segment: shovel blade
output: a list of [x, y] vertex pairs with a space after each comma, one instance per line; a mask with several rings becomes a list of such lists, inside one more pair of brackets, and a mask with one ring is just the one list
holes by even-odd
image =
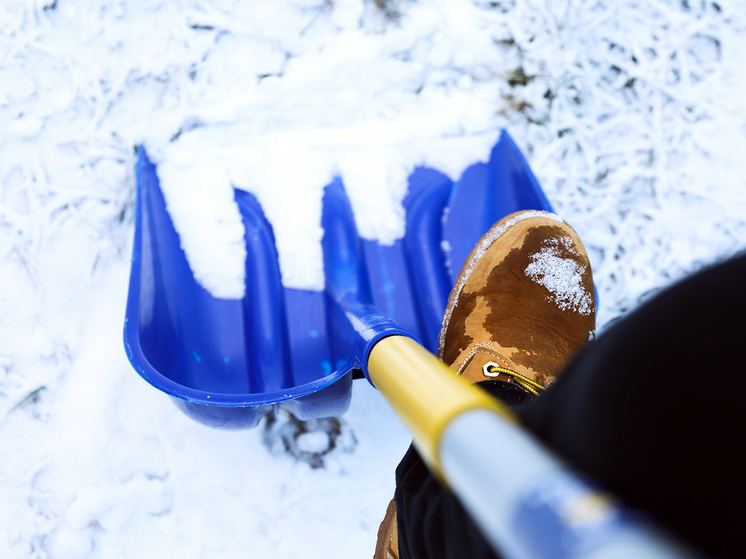
[[523, 209], [552, 209], [527, 164], [510, 137], [503, 131], [487, 163], [473, 164], [456, 183], [435, 169], [419, 167], [409, 176], [406, 209], [406, 235], [388, 246], [360, 238], [341, 178], [326, 187], [323, 207], [325, 291], [308, 291], [283, 287], [272, 228], [255, 197], [246, 192], [236, 191], [236, 202], [243, 219], [247, 252], [245, 297], [239, 301], [214, 298], [194, 278], [168, 212], [154, 167], [143, 148], [138, 149], [136, 226], [124, 336], [126, 352], [135, 370], [153, 386], [173, 397], [178, 406], [191, 417], [212, 427], [233, 428], [253, 427], [268, 411], [283, 407], [304, 420], [342, 414], [349, 407], [352, 377], [362, 363], [361, 334], [350, 317], [349, 308], [378, 313], [399, 325], [431, 351], [436, 351], [441, 318], [456, 276], [472, 247], [494, 222], [509, 213]]

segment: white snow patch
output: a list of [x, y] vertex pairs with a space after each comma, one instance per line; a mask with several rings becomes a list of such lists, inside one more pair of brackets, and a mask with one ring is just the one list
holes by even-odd
[[590, 315], [593, 306], [591, 297], [583, 285], [583, 276], [587, 271], [587, 267], [581, 264], [574, 258], [563, 257], [562, 253], [569, 252], [577, 258], [578, 254], [570, 237], [554, 237], [544, 241], [539, 252], [531, 255], [530, 262], [525, 270], [527, 276], [548, 290], [550, 300], [554, 301], [560, 309], [573, 311], [583, 315]]

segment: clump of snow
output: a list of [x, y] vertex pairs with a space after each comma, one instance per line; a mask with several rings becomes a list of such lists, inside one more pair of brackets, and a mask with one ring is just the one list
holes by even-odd
[[330, 446], [329, 435], [323, 431], [315, 431], [301, 434], [297, 439], [297, 444], [300, 451], [305, 452], [319, 454], [323, 453], [329, 450]]
[[314, 469], [321, 468], [326, 465], [328, 455], [334, 451], [351, 452], [356, 448], [357, 441], [346, 422], [334, 417], [302, 421], [286, 411], [281, 410], [277, 413], [271, 413], [266, 416], [262, 427], [264, 444], [273, 453], [279, 455], [288, 455], [299, 461], [306, 463]]
[[583, 285], [583, 276], [587, 271], [587, 266], [580, 264], [576, 258], [565, 256], [568, 252], [576, 257], [579, 256], [570, 237], [554, 237], [544, 241], [539, 252], [532, 254], [528, 265], [525, 270], [525, 274], [538, 284], [546, 288], [549, 293], [549, 297], [561, 310], [570, 310], [583, 315], [589, 315], [593, 309], [592, 298]]
[[244, 237], [244, 227], [241, 216], [235, 203], [232, 189], [205, 187], [228, 182], [222, 170], [210, 161], [195, 163], [185, 152], [182, 157], [175, 155], [166, 163], [162, 164], [157, 171], [160, 182], [171, 186], [167, 202], [167, 208], [171, 216], [185, 216], [189, 221], [189, 230], [193, 234], [180, 234], [180, 240], [197, 281], [209, 289], [216, 298], [240, 298], [244, 295], [246, 251]]
[[[413, 5], [397, 25], [385, 29], [363, 9], [363, 2], [353, 3], [360, 8], [358, 15], [329, 21], [321, 15], [309, 20], [305, 31], [294, 39], [286, 59], [278, 60], [276, 68], [257, 71], [251, 65], [262, 59], [264, 50], [245, 47], [244, 63], [235, 63], [236, 56], [225, 57], [222, 38], [197, 67], [196, 85], [188, 84], [188, 89], [210, 92], [191, 103], [188, 123], [175, 138], [147, 141], [163, 170], [159, 173], [170, 212], [195, 275], [214, 294], [228, 284], [232, 294], [240, 297], [244, 254], [234, 239], [235, 211], [229, 206], [233, 185], [255, 193], [274, 228], [284, 285], [297, 288], [322, 289], [324, 284], [320, 223], [322, 190], [336, 174], [343, 177], [361, 236], [390, 245], [404, 234], [404, 213], [402, 202], [407, 190], [407, 178], [417, 164], [428, 164], [457, 178], [468, 165], [487, 158], [500, 128], [493, 104], [499, 96], [499, 83], [483, 78], [496, 72], [496, 50], [487, 31], [490, 13], [471, 5], [455, 2]], [[237, 69], [243, 75], [264, 76], [245, 87], [227, 86]], [[219, 209], [225, 213], [228, 226], [219, 219]], [[216, 83], [212, 75], [226, 76]]]

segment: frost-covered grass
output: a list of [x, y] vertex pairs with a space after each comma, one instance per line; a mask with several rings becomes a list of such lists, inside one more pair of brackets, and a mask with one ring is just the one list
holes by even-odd
[[[6, 557], [368, 557], [393, 481], [392, 469], [407, 443], [407, 435], [375, 393], [359, 382], [337, 446], [317, 469], [264, 445], [262, 432], [222, 433], [193, 424], [129, 370], [120, 342], [132, 225], [133, 146], [143, 141], [162, 165], [169, 201], [196, 270], [217, 270], [199, 278], [228, 295], [236, 293], [235, 235], [227, 189], [231, 180], [256, 193], [275, 225], [287, 282], [297, 285], [319, 283], [318, 255], [320, 192], [332, 172], [344, 174], [363, 234], [390, 242], [401, 230], [402, 181], [413, 164], [425, 161], [456, 176], [467, 162], [483, 158], [504, 124], [521, 144], [556, 209], [577, 228], [591, 252], [604, 323], [634, 307], [647, 293], [746, 244], [746, 110], [746, 2], [681, 0], [596, 1], [568, 0], [425, 1], [299, 0], [236, 1], [6, 0], [0, 3], [0, 426], [1, 556]], [[296, 457], [323, 446], [322, 434], [300, 433]]]
[[746, 107], [742, 101], [746, 78], [742, 61], [746, 55], [746, 2], [685, 1], [591, 2], [552, 2], [539, 9], [539, 2], [517, 2], [505, 24], [517, 51], [527, 86], [515, 88], [509, 94], [512, 106], [519, 109], [522, 138], [530, 150], [529, 160], [558, 211], [576, 227], [590, 249], [601, 300], [600, 319], [603, 323], [635, 306], [640, 297], [705, 264], [743, 248], [746, 243], [746, 183], [741, 156], [746, 138]]

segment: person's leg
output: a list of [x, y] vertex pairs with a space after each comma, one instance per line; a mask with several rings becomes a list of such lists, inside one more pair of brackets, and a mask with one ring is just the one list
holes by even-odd
[[[742, 555], [740, 531], [746, 511], [746, 414], [743, 410], [746, 368], [741, 356], [746, 337], [746, 254], [696, 274], [663, 292], [589, 343], [573, 360], [559, 379], [538, 397], [517, 407], [524, 423], [545, 445], [579, 471], [619, 496], [626, 504], [646, 512], [676, 535], [710, 555], [730, 557]], [[458, 549], [468, 549], [470, 558], [495, 556], [454, 496], [436, 483], [412, 449], [397, 471], [397, 503], [401, 498], [400, 535], [404, 540], [400, 557], [459, 557]], [[420, 553], [423, 540], [438, 539], [442, 553], [431, 555]]]
[[553, 387], [524, 406], [520, 413], [526, 427], [577, 470], [595, 479], [630, 506], [646, 512], [665, 527], [709, 553], [719, 556], [740, 556], [743, 552], [741, 532], [746, 516], [746, 366], [746, 254], [698, 273], [663, 292], [617, 323], [579, 353]]

